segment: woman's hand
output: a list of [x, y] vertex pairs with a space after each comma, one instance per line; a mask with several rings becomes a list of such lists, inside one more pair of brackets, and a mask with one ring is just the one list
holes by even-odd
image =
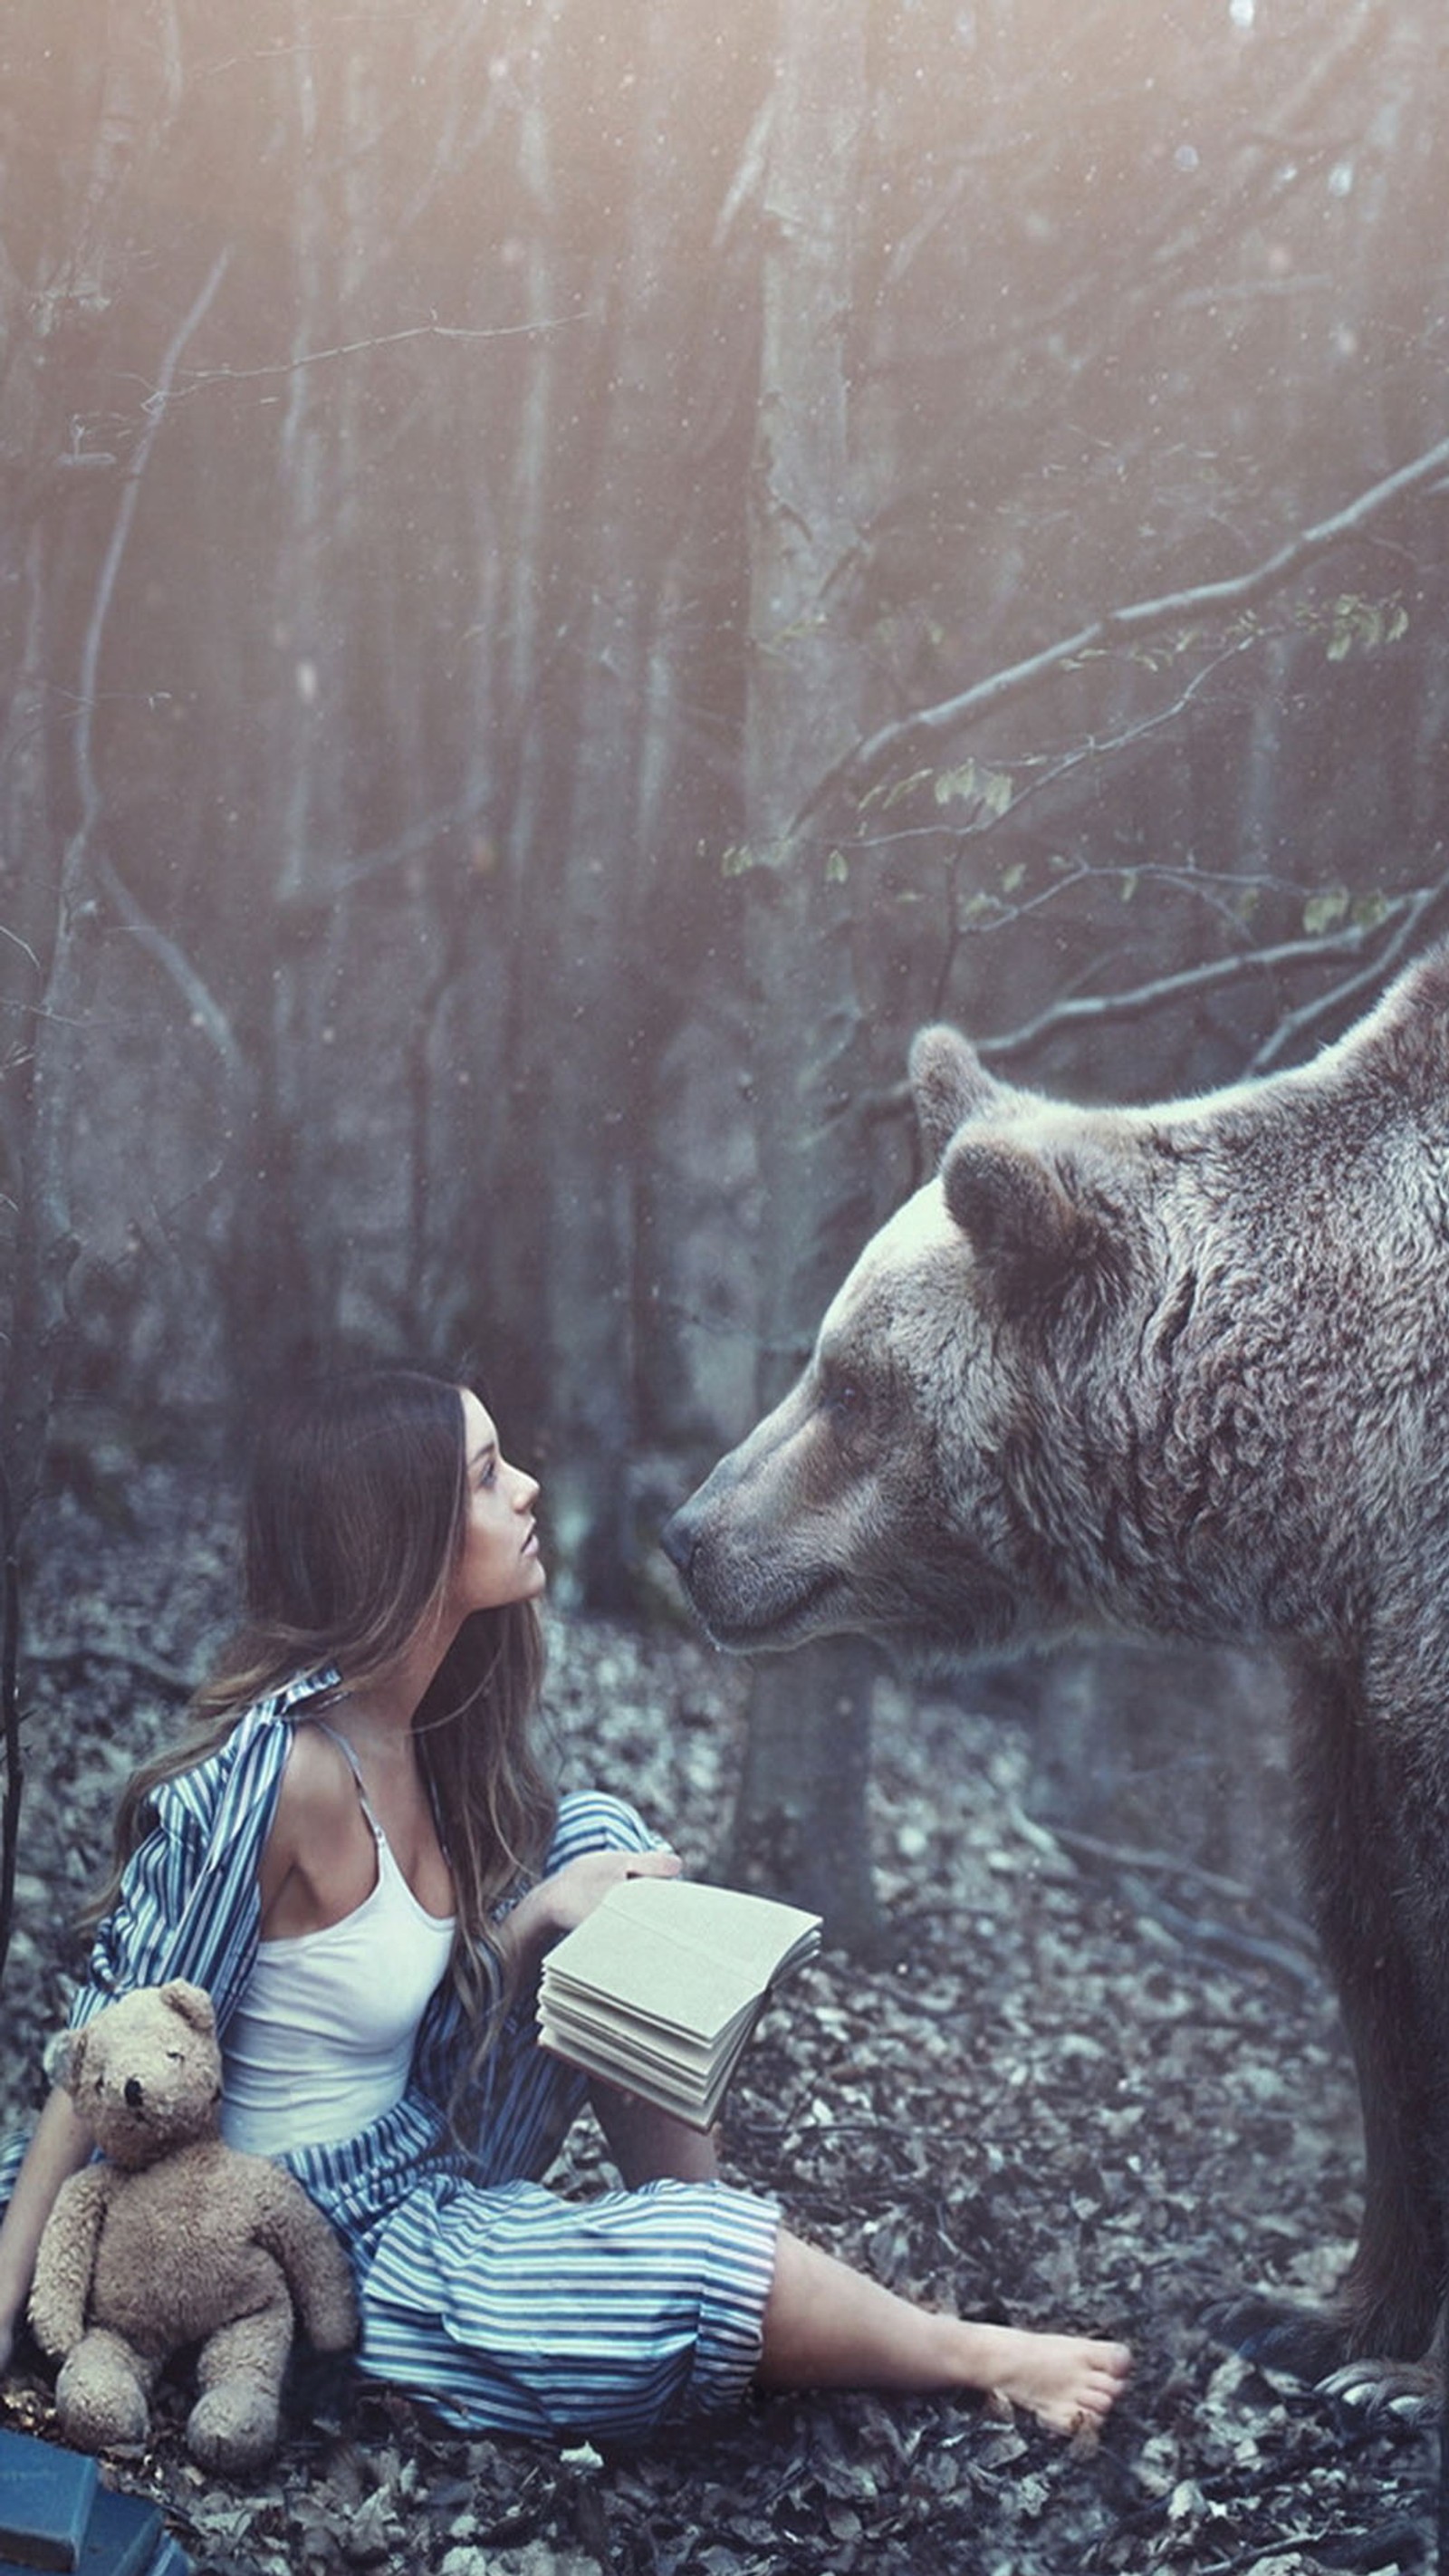
[[659, 1849], [634, 1851], [610, 1848], [584, 1854], [538, 1883], [508, 1915], [499, 1929], [499, 1943], [505, 1954], [520, 1959], [549, 1946], [583, 1921], [612, 1889], [631, 1877], [679, 1877], [682, 1865], [676, 1852]]

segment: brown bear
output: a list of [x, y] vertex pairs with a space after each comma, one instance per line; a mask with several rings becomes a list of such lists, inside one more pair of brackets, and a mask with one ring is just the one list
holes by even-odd
[[997, 1081], [952, 1030], [923, 1031], [911, 1054], [916, 1107], [935, 1174], [870, 1242], [828, 1310], [804, 1378], [669, 1522], [664, 1540], [713, 1639], [736, 1650], [787, 1647], [832, 1630], [872, 1632], [929, 1657], [1103, 1628], [1280, 1644], [1298, 1668], [1295, 1750], [1309, 1891], [1360, 2075], [1367, 2157], [1365, 2218], [1354, 2261], [1331, 2307], [1308, 2312], [1245, 2302], [1233, 2331], [1259, 2354], [1363, 2396], [1429, 2399], [1434, 2374], [1408, 2367], [1430, 2347], [1446, 2275], [1449, 2085], [1449, 946], [1418, 962], [1360, 1025], [1308, 1066], [1161, 1108], [1075, 1109]]

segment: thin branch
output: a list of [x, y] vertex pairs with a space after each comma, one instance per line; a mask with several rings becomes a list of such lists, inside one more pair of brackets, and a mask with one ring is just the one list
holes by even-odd
[[223, 366], [196, 371], [178, 390], [158, 382], [142, 407], [148, 412], [170, 399], [179, 400], [217, 384], [241, 383], [290, 377], [296, 370], [366, 354], [419, 339], [465, 342], [488, 342], [523, 337], [537, 337], [570, 328], [597, 317], [592, 308], [580, 307], [576, 313], [506, 325], [468, 327], [446, 325], [434, 320], [330, 347], [300, 352], [285, 360], [247, 368]]
[[5, 940], [20, 950], [38, 974], [42, 972], [41, 963], [35, 951], [25, 939], [6, 925], [0, 924], [0, 938]]
[[314, 884], [286, 895], [283, 908], [292, 916], [325, 913], [352, 892], [379, 879], [420, 856], [447, 857], [438, 847], [447, 834], [478, 824], [486, 809], [485, 799], [475, 798], [422, 817], [391, 840], [332, 870]]
[[80, 837], [86, 840], [98, 817], [101, 801], [94, 773], [92, 750], [92, 718], [97, 699], [97, 678], [103, 640], [120, 568], [130, 536], [141, 487], [183, 352], [213, 303], [230, 263], [231, 251], [224, 248], [217, 256], [195, 300], [178, 325], [164, 353], [155, 388], [144, 408], [146, 422], [127, 466], [121, 498], [102, 563], [85, 637], [77, 686], [78, 710], [75, 743], [75, 761], [82, 806]]
[[1395, 966], [1415, 941], [1429, 913], [1449, 889], [1449, 879], [1442, 878], [1436, 885], [1420, 889], [1397, 901], [1401, 916], [1391, 937], [1366, 966], [1338, 983], [1329, 991], [1282, 1018], [1251, 1059], [1246, 1071], [1257, 1074], [1268, 1069], [1288, 1048], [1307, 1035], [1326, 1018], [1337, 1018], [1361, 993], [1380, 984], [1386, 971]]
[[[1063, 752], [1016, 755], [1010, 763], [1011, 801], [954, 828], [955, 854], [1016, 824], [1026, 803], [1073, 776], [1082, 767], [1105, 761], [1174, 725], [1221, 670], [1262, 639], [1257, 636], [1236, 636], [1195, 673], [1171, 703], [1144, 716], [1133, 718], [1114, 734], [1093, 736]], [[938, 810], [927, 822], [863, 835], [852, 845], [869, 852], [897, 848], [909, 840], [939, 841], [943, 832], [952, 829], [948, 815]], [[1240, 887], [1242, 880], [1235, 877], [1227, 881]]]
[[1256, 604], [1324, 554], [1363, 532], [1393, 504], [1449, 475], [1449, 442], [1447, 438], [1365, 491], [1345, 507], [1284, 543], [1245, 573], [1108, 610], [1068, 636], [1017, 663], [1002, 668], [950, 698], [892, 721], [826, 769], [792, 820], [784, 839], [793, 840], [832, 794], [847, 783], [862, 782], [893, 759], [915, 756], [925, 745], [1028, 693], [1082, 657], [1202, 616], [1217, 616]]
[[[1244, 951], [1161, 976], [1139, 986], [1113, 992], [1066, 997], [1012, 1030], [978, 1042], [981, 1056], [1005, 1059], [1024, 1052], [1068, 1024], [1101, 1023], [1130, 1018], [1177, 1001], [1185, 995], [1225, 986], [1252, 972], [1316, 965], [1362, 956], [1389, 919], [1396, 923], [1392, 955], [1406, 944], [1431, 907], [1449, 890], [1449, 880], [1387, 901], [1376, 923]], [[1386, 956], [1380, 948], [1364, 971], [1323, 999], [1320, 1016], [1329, 1014], [1338, 1000], [1381, 977]]]
[[726, 191], [715, 224], [711, 248], [716, 256], [723, 250], [743, 209], [762, 200], [772, 132], [776, 116], [777, 92], [770, 87], [752, 123], [737, 167]]
[[182, 949], [149, 917], [123, 881], [113, 863], [104, 853], [94, 852], [90, 860], [97, 879], [119, 919], [141, 947], [152, 955], [180, 992], [195, 1025], [202, 1029], [210, 1040], [230, 1079], [239, 1084], [245, 1079], [246, 1064], [224, 1011]]
[[[1047, 762], [1016, 791], [1003, 811], [969, 824], [962, 836], [961, 847], [1017, 822], [1027, 800], [1059, 784], [1082, 766], [1117, 754], [1180, 720], [1200, 691], [1228, 661], [1247, 649], [1246, 639], [1237, 639], [1207, 662], [1170, 705], [1132, 723], [1114, 736], [1099, 738]], [[1019, 905], [1005, 904], [991, 921], [969, 921], [963, 916], [959, 870], [953, 858], [949, 876], [947, 935], [935, 980], [937, 1016], [943, 1008], [959, 954], [969, 936], [980, 936], [1017, 922], [1059, 897], [1094, 871], [1082, 861], [1040, 894]], [[1216, 910], [1225, 910], [1220, 898], [1207, 895]], [[1129, 872], [1141, 876], [1147, 872], [1139, 868]]]

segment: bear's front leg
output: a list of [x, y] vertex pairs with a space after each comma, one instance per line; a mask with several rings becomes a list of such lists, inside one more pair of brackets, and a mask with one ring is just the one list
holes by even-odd
[[1224, 2305], [1212, 2319], [1217, 2330], [1252, 2356], [1316, 2382], [1341, 2372], [1362, 2401], [1379, 2387], [1388, 2402], [1407, 2402], [1415, 2390], [1432, 2412], [1435, 2372], [1421, 2366], [1434, 2336], [1444, 2275], [1444, 2212], [1438, 2172], [1442, 2117], [1438, 2099], [1445, 2056], [1440, 2016], [1426, 2009], [1422, 1928], [1407, 1888], [1415, 1867], [1405, 1850], [1403, 1805], [1413, 1794], [1389, 1748], [1393, 1719], [1379, 1706], [1368, 1707], [1357, 1676], [1324, 1674], [1299, 1709], [1295, 1749], [1309, 1889], [1322, 1948], [1336, 1987], [1359, 2081], [1365, 2144], [1365, 2202], [1358, 2249], [1333, 2301], [1321, 2309], [1254, 2295]]
[[279, 2280], [276, 2298], [267, 2306], [218, 2330], [201, 2347], [196, 2368], [201, 2391], [188, 2419], [186, 2440], [189, 2451], [202, 2465], [227, 2474], [254, 2468], [270, 2457], [279, 2439], [281, 2390], [294, 2330], [291, 2301]]
[[156, 2366], [139, 2355], [123, 2336], [103, 2327], [86, 2332], [67, 2357], [55, 2384], [59, 2424], [66, 2440], [82, 2450], [95, 2451], [140, 2444], [146, 2439], [150, 2424], [149, 2398]]

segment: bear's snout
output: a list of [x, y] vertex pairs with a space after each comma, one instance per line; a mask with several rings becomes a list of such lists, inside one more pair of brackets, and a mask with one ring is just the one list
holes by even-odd
[[142, 2106], [144, 2099], [144, 2089], [140, 2080], [133, 2075], [127, 2078], [123, 2089], [125, 2102], [130, 2109], [135, 2110]]

